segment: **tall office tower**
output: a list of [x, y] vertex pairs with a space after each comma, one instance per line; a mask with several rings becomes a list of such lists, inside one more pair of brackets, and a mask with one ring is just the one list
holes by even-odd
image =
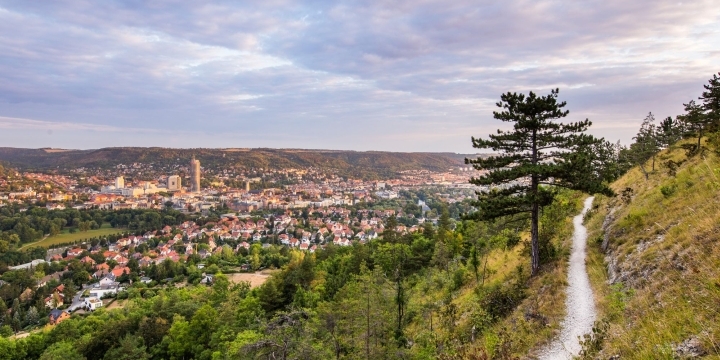
[[200, 161], [195, 159], [194, 155], [190, 163], [190, 190], [193, 192], [200, 192]]
[[169, 191], [176, 191], [181, 190], [181, 180], [180, 176], [176, 175], [173, 175], [168, 177], [167, 183], [167, 187]]
[[246, 184], [245, 189], [248, 193], [249, 192], [251, 188], [250, 183], [249, 179], [248, 181], [247, 179], [245, 186]]
[[120, 176], [115, 179], [115, 188], [117, 189], [124, 188], [125, 186], [125, 184], [124, 177]]

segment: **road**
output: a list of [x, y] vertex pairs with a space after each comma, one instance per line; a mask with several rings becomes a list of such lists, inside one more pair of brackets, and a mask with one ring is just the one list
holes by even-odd
[[85, 289], [84, 285], [83, 288], [77, 292], [77, 293], [73, 298], [72, 304], [66, 309], [67, 311], [72, 313], [73, 312], [78, 309], [84, 307], [84, 300], [82, 297], [82, 295]]
[[571, 359], [579, 354], [581, 348], [578, 337], [591, 332], [596, 316], [596, 312], [593, 294], [586, 269], [586, 252], [587, 230], [583, 224], [583, 217], [592, 205], [594, 197], [590, 197], [585, 200], [582, 212], [573, 218], [574, 228], [572, 250], [569, 263], [568, 274], [568, 287], [566, 291], [566, 316], [561, 325], [561, 331], [559, 337], [542, 350], [538, 358], [542, 360]]

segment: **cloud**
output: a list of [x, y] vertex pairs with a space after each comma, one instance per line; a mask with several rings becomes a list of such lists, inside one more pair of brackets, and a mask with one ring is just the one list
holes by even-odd
[[49, 130], [72, 131], [86, 131], [109, 132], [156, 132], [159, 130], [144, 128], [132, 128], [93, 124], [65, 122], [55, 122], [29, 119], [8, 117], [0, 116], [0, 129], [9, 130]]
[[[679, 114], [685, 101], [698, 96], [702, 84], [720, 68], [720, 9], [710, 0], [690, 2], [597, 0], [576, 2], [515, 0], [506, 2], [417, 0], [383, 1], [352, 0], [337, 2], [324, 1], [200, 2], [157, 1], [147, 2], [61, 0], [45, 3], [0, 0], [0, 116], [23, 119], [47, 119], [49, 126], [78, 127], [78, 131], [113, 132], [116, 145], [137, 141], [139, 132], [161, 131], [173, 137], [147, 137], [148, 145], [183, 146], [199, 139], [218, 146], [252, 146], [471, 152], [469, 137], [484, 135], [503, 125], [491, 118], [495, 103], [503, 91], [546, 92], [558, 86], [571, 111], [571, 120], [588, 117], [595, 123], [595, 133], [627, 142], [648, 110], [660, 117]], [[9, 146], [46, 146], [43, 138], [15, 140], [10, 136], [2, 141]], [[0, 119], [4, 132], [25, 131], [35, 123], [21, 122], [12, 127]], [[73, 137], [74, 147], [87, 148], [95, 144], [81, 137]]]

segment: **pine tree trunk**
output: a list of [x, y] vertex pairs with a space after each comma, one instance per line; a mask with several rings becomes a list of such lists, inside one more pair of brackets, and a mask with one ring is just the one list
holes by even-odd
[[533, 205], [531, 223], [532, 221], [531, 236], [531, 249], [532, 253], [531, 255], [532, 277], [538, 273], [540, 267], [539, 248], [539, 233], [538, 229], [539, 215], [539, 207], [536, 201]]
[[[538, 229], [539, 215], [538, 193], [539, 181], [537, 175], [532, 175], [531, 182], [531, 190], [533, 197], [533, 201], [531, 213], [531, 275], [533, 276], [537, 274], [540, 266]], [[536, 131], [533, 129], [532, 142], [532, 162], [535, 167], [538, 163], [537, 154], [537, 144]]]

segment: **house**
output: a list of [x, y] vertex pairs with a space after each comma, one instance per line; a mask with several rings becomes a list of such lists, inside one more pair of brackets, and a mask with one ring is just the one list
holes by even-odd
[[116, 277], [114, 274], [110, 273], [108, 273], [98, 282], [99, 283], [97, 284], [102, 286], [116, 284]]
[[44, 303], [45, 301], [45, 306], [51, 309], [55, 309], [56, 308], [64, 303], [64, 294], [56, 292], [45, 298]]
[[67, 252], [67, 256], [78, 256], [85, 250], [79, 247], [75, 247], [71, 249], [68, 249]]
[[102, 298], [108, 295], [113, 295], [120, 291], [124, 290], [124, 288], [120, 287], [118, 283], [103, 285], [98, 284], [94, 284], [89, 290], [89, 294], [91, 297]]
[[286, 234], [280, 234], [278, 238], [279, 238], [281, 244], [285, 245], [289, 245], [290, 243], [290, 239], [288, 235]]
[[103, 305], [102, 301], [99, 299], [95, 297], [89, 297], [85, 299], [84, 303], [87, 308], [91, 311], [95, 311], [98, 308], [102, 307]]
[[152, 280], [152, 279], [148, 277], [141, 277], [140, 280], [140, 282], [147, 284], [153, 281]]
[[200, 282], [202, 284], [212, 284], [214, 281], [214, 276], [212, 275], [203, 273], [202, 276], [202, 278]]
[[90, 264], [94, 266], [96, 264], [95, 260], [89, 257], [90, 256], [86, 256], [80, 260], [83, 264], [84, 263]]
[[111, 272], [116, 278], [121, 276], [124, 274], [130, 274], [131, 271], [132, 270], [128, 267], [117, 265]]
[[37, 286], [38, 288], [44, 286], [51, 281], [54, 280], [60, 281], [61, 277], [68, 271], [66, 270], [63, 271], [54, 273], [55, 274], [48, 275], [41, 278], [38, 282]]
[[70, 318], [70, 314], [63, 310], [55, 309], [50, 312], [49, 318], [49, 322], [51, 325], [55, 325], [65, 320]]

